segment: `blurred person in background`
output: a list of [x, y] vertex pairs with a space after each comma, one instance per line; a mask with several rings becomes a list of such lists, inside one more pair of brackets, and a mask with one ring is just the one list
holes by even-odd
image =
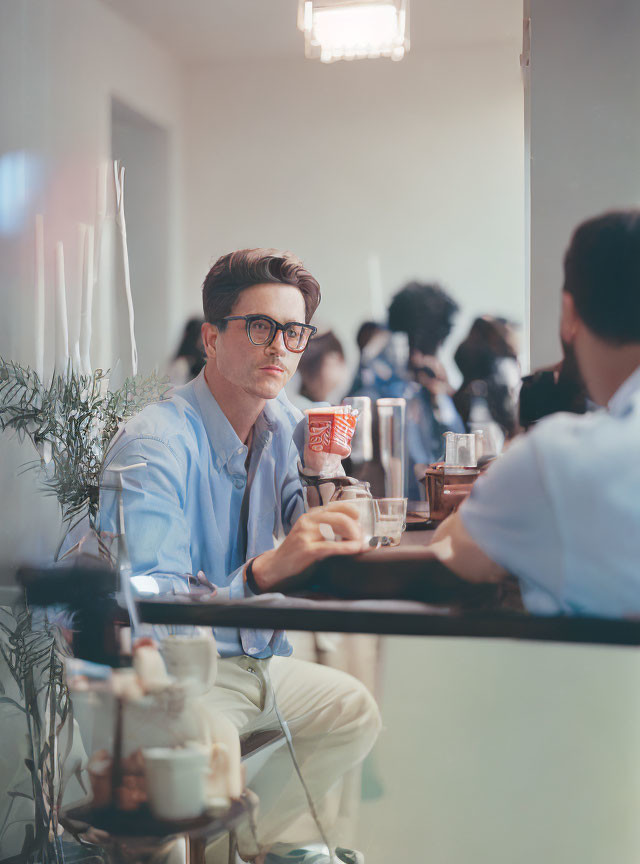
[[385, 325], [371, 321], [366, 321], [360, 326], [356, 338], [359, 351], [359, 365], [353, 381], [346, 395], [353, 396], [368, 396], [373, 400], [384, 397], [396, 397], [404, 395], [408, 381], [407, 370], [408, 351], [405, 334], [393, 334]]
[[526, 431], [534, 424], [545, 417], [558, 412], [568, 412], [578, 414], [583, 414], [596, 407], [589, 397], [573, 351], [570, 345], [563, 344], [563, 360], [553, 366], [538, 370], [522, 379], [519, 402], [519, 424]]
[[414, 501], [423, 497], [417, 476], [425, 473], [421, 467], [440, 460], [444, 452], [443, 434], [447, 431], [464, 432], [465, 428], [452, 399], [453, 391], [444, 368], [437, 355], [453, 326], [453, 320], [459, 308], [457, 304], [437, 283], [410, 282], [394, 296], [389, 309], [389, 327], [391, 331], [405, 333], [408, 340], [407, 386], [402, 394], [407, 400], [408, 497]]
[[469, 431], [484, 431], [484, 455], [495, 456], [501, 452], [504, 440], [512, 437], [518, 429], [517, 412], [517, 402], [520, 383], [520, 374], [517, 326], [505, 319], [486, 315], [475, 319], [467, 336], [459, 346], [453, 358], [463, 376], [462, 384], [453, 398], [456, 409]]
[[197, 377], [205, 363], [205, 354], [202, 339], [201, 330], [204, 323], [204, 318], [195, 317], [188, 320], [183, 333], [179, 347], [167, 371], [167, 375], [173, 386], [180, 386]]
[[298, 391], [290, 394], [291, 401], [301, 410], [312, 407], [318, 403], [328, 402], [333, 393], [344, 389], [347, 369], [342, 345], [334, 333], [330, 330], [310, 338], [308, 346], [299, 363], [297, 373], [292, 384], [298, 379]]

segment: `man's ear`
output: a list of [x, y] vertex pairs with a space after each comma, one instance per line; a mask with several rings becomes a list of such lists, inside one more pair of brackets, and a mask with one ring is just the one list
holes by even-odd
[[216, 344], [219, 333], [219, 329], [215, 325], [205, 322], [202, 326], [201, 332], [203, 345], [207, 358], [212, 358], [216, 356]]
[[562, 291], [562, 308], [561, 315], [560, 334], [562, 342], [569, 345], [573, 344], [578, 327], [578, 317], [573, 296], [568, 291]]

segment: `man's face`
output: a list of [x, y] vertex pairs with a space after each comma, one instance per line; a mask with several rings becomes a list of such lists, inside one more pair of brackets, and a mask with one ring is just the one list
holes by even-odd
[[[272, 399], [276, 397], [297, 369], [301, 354], [289, 351], [284, 344], [282, 331], [278, 330], [272, 343], [267, 346], [255, 346], [248, 340], [245, 320], [228, 321], [225, 330], [218, 330], [214, 325], [205, 324], [203, 329], [208, 357], [214, 359], [218, 373], [231, 384], [251, 395], [263, 399]], [[239, 296], [230, 315], [264, 314], [283, 324], [292, 321], [305, 323], [305, 305], [303, 296], [298, 288], [284, 284], [265, 283], [256, 285], [244, 290]]]

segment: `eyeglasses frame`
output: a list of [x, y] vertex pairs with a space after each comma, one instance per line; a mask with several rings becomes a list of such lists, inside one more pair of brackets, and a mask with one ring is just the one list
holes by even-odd
[[[317, 331], [316, 327], [302, 322], [292, 321], [282, 324], [265, 314], [253, 314], [245, 315], [227, 316], [212, 323], [218, 323], [227, 322], [235, 320], [244, 320], [247, 337], [252, 345], [256, 347], [267, 347], [272, 344], [276, 337], [279, 330], [283, 332], [283, 342], [287, 350], [293, 353], [303, 353], [308, 346], [309, 340], [314, 336]], [[250, 335], [250, 327], [252, 322], [259, 319], [265, 319], [271, 323], [274, 327], [273, 334], [267, 341], [260, 343], [255, 343]], [[292, 325], [296, 325], [311, 331], [304, 346], [299, 349], [293, 349], [288, 347], [285, 335], [285, 330]]]

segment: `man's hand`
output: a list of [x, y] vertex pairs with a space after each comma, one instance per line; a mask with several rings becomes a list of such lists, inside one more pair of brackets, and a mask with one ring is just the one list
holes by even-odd
[[[338, 442], [332, 444], [331, 454], [324, 451], [312, 451], [307, 442], [304, 447], [303, 456], [304, 467], [315, 474], [320, 474], [325, 467], [330, 456], [332, 455], [339, 456], [340, 460], [347, 458], [351, 452], [351, 448]], [[343, 473], [341, 467], [337, 474]]]
[[429, 392], [432, 396], [436, 397], [442, 394], [451, 395], [453, 391], [449, 383], [446, 371], [443, 365], [439, 359], [432, 355], [425, 355], [415, 350], [412, 356], [412, 364], [417, 382]]
[[[281, 582], [299, 573], [316, 561], [335, 555], [353, 555], [365, 550], [362, 531], [358, 519], [358, 510], [346, 502], [335, 502], [321, 508], [316, 508], [300, 516], [289, 534], [278, 548], [265, 552], [253, 560], [253, 577], [260, 590], [265, 592], [271, 590]], [[333, 533], [344, 539], [338, 541], [327, 539], [331, 532], [327, 530], [327, 525]]]

